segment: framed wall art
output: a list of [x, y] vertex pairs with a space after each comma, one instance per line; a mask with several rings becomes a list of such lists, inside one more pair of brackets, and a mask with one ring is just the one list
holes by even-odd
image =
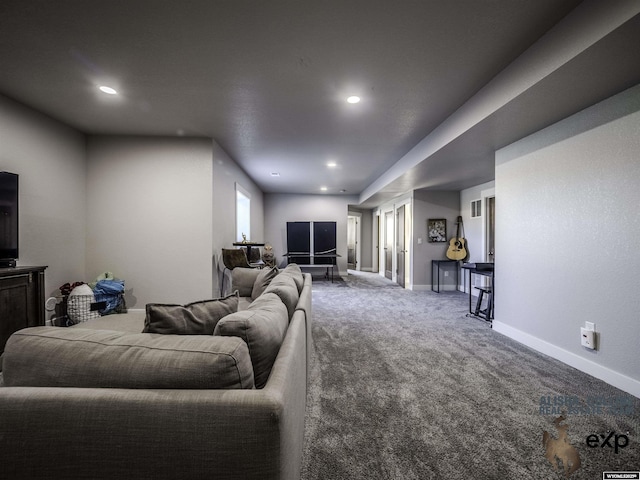
[[447, 242], [446, 219], [428, 219], [427, 224], [427, 234], [428, 242], [433, 243], [438, 243]]

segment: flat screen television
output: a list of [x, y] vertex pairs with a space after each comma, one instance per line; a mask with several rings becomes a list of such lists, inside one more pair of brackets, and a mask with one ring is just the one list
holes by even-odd
[[0, 267], [14, 267], [19, 256], [18, 215], [18, 175], [6, 172], [0, 172]]

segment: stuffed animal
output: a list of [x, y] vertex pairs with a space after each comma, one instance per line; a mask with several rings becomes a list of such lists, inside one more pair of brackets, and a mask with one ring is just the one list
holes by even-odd
[[275, 266], [275, 255], [273, 251], [273, 247], [269, 244], [265, 244], [263, 251], [262, 258], [263, 262], [267, 265], [272, 267]]

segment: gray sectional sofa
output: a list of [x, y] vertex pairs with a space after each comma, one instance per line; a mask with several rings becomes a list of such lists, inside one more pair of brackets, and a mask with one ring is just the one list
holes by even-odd
[[[69, 328], [37, 327], [18, 331], [8, 340], [3, 359], [4, 385], [0, 389], [0, 477], [16, 479], [107, 479], [122, 478], [151, 479], [298, 479], [300, 474], [309, 363], [311, 351], [311, 277], [293, 264], [276, 274], [276, 270], [234, 269], [232, 279], [240, 297], [228, 296], [223, 307], [234, 310], [212, 323], [201, 320], [203, 313], [220, 306], [205, 302], [181, 306], [154, 305], [143, 312], [107, 316]], [[140, 333], [155, 331], [167, 319], [179, 328], [203, 328], [202, 334]], [[150, 311], [156, 321], [149, 321]]]

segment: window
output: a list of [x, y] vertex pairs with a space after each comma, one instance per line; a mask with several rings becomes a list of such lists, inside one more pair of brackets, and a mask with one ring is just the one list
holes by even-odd
[[236, 182], [236, 241], [251, 240], [250, 231], [250, 194]]

